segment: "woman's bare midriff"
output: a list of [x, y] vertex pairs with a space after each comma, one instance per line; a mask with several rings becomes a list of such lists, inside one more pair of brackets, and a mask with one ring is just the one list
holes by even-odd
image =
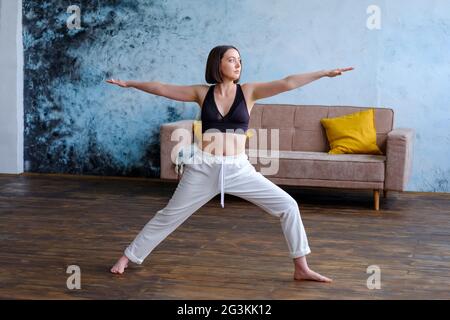
[[237, 155], [245, 152], [245, 147], [247, 136], [243, 134], [231, 133], [227, 133], [217, 132], [211, 133], [205, 132], [203, 135], [203, 140], [200, 146], [200, 141], [197, 142], [198, 147], [205, 152], [210, 153], [214, 155], [223, 155], [227, 156], [232, 155]]

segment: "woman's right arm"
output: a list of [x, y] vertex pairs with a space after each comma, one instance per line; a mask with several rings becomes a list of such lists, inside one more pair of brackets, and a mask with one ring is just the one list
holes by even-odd
[[174, 85], [157, 82], [147, 82], [127, 81], [123, 81], [116, 79], [111, 79], [106, 82], [118, 85], [125, 88], [133, 88], [152, 94], [165, 97], [171, 99], [178, 101], [189, 102], [198, 102], [202, 85], [196, 85], [184, 86]]

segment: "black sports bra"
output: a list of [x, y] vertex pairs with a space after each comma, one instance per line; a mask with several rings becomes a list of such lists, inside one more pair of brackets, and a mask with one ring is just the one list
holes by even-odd
[[227, 132], [226, 129], [234, 129], [229, 131], [239, 134], [245, 134], [247, 131], [250, 117], [242, 90], [240, 84], [237, 84], [236, 94], [232, 105], [228, 113], [223, 116], [219, 111], [214, 98], [214, 91], [215, 85], [211, 85], [209, 88], [204, 101], [201, 112], [202, 129], [202, 133], [209, 129], [216, 129], [222, 132]]

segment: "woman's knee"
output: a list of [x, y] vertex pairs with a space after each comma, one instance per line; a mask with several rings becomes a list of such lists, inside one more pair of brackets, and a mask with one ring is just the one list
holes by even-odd
[[289, 208], [294, 208], [298, 209], [298, 204], [296, 200], [289, 194], [285, 191], [284, 192], [284, 196], [285, 200], [284, 201], [288, 207]]
[[300, 211], [299, 208], [297, 201], [292, 197], [289, 194], [286, 201], [286, 210], [285, 208], [284, 213], [286, 216], [293, 215], [298, 215]]
[[278, 206], [277, 204], [277, 209], [273, 210], [275, 211], [272, 213], [281, 218], [287, 218], [292, 215], [298, 215], [299, 213], [299, 207], [297, 201], [288, 194], [286, 193], [278, 200], [280, 200]]

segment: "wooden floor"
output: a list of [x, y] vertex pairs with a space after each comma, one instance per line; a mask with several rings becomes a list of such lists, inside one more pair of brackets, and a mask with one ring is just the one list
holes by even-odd
[[[380, 211], [373, 211], [372, 191], [282, 187], [298, 201], [312, 252], [307, 258], [311, 268], [335, 280], [330, 284], [292, 280], [293, 267], [279, 221], [251, 203], [230, 195], [225, 195], [225, 209], [221, 208], [219, 196], [210, 201], [158, 246], [142, 265], [131, 265], [123, 276], [111, 275], [108, 270], [125, 248], [155, 212], [165, 206], [176, 187], [176, 183], [161, 181], [157, 179], [131, 179], [27, 174], [22, 176], [0, 175], [0, 299], [226, 299], [450, 299], [450, 194], [424, 193], [389, 193], [387, 199], [381, 198]], [[66, 285], [69, 265], [78, 265], [81, 270], [81, 289], [69, 290]], [[367, 266], [377, 265], [381, 271], [381, 289], [367, 289]]]

